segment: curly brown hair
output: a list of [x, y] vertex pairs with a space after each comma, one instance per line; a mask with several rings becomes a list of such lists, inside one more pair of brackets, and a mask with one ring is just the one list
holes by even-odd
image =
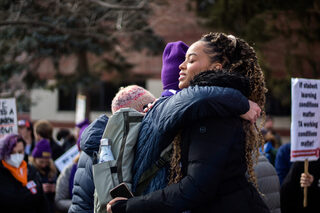
[[[264, 124], [265, 118], [265, 112], [264, 108], [265, 104], [265, 94], [267, 91], [265, 84], [264, 75], [258, 61], [257, 56], [253, 48], [246, 42], [243, 39], [237, 38], [231, 35], [227, 35], [223, 33], [210, 33], [203, 36], [200, 40], [201, 41], [205, 42], [205, 52], [209, 57], [212, 63], [217, 62], [221, 63], [223, 69], [229, 72], [235, 72], [248, 78], [250, 83], [250, 87], [251, 93], [248, 98], [257, 103], [262, 110], [262, 121], [259, 129], [256, 125], [252, 125], [249, 121], [243, 121], [243, 128], [246, 134], [246, 150], [247, 170], [249, 175], [249, 179], [256, 187], [257, 185], [256, 177], [254, 172], [253, 165], [257, 162], [259, 154], [259, 148], [264, 145], [264, 140], [260, 130]], [[173, 174], [179, 171], [180, 164], [181, 154], [176, 152], [180, 152], [180, 148], [176, 147], [181, 145], [177, 140], [177, 136], [173, 142], [174, 147], [173, 156], [171, 162], [171, 174], [170, 183], [174, 183], [177, 182], [177, 178], [181, 178], [181, 174]]]
[[181, 132], [179, 132], [174, 139], [172, 143], [173, 144], [173, 148], [171, 160], [170, 164], [171, 168], [170, 171], [170, 175], [169, 184], [171, 184], [179, 182], [182, 177], [180, 161], [181, 159], [181, 145], [180, 147], [181, 139]]

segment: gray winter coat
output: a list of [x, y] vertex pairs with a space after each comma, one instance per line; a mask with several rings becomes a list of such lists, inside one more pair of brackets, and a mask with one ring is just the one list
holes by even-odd
[[280, 186], [279, 179], [278, 177], [275, 169], [265, 156], [261, 155], [260, 154], [257, 165], [255, 165], [254, 169], [257, 177], [258, 187], [261, 193], [265, 195], [262, 197], [264, 201], [270, 210], [271, 213], [279, 213], [281, 212], [280, 207]]
[[68, 212], [68, 210], [72, 203], [71, 200], [69, 190], [69, 182], [71, 171], [73, 164], [74, 163], [72, 163], [65, 168], [59, 176], [57, 180], [56, 188], [55, 201], [56, 209], [62, 212]]

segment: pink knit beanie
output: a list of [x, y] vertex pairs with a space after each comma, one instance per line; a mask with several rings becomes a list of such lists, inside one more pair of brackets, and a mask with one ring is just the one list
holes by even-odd
[[144, 112], [143, 111], [144, 106], [155, 101], [155, 97], [148, 91], [141, 87], [136, 85], [132, 85], [125, 87], [120, 89], [120, 90], [113, 99], [111, 109], [112, 107], [112, 113], [114, 113], [121, 108], [131, 108], [135, 109], [140, 112]]

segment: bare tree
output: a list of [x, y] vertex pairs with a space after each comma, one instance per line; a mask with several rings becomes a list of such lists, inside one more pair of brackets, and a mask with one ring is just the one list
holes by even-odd
[[[146, 0], [48, 0], [1, 0], [0, 5], [0, 80], [1, 84], [0, 92], [9, 91], [8, 81], [14, 75], [19, 75], [28, 88], [39, 86], [46, 87], [48, 78], [41, 78], [37, 72], [38, 68], [43, 60], [49, 58], [53, 62], [55, 83], [50, 86], [55, 87], [61, 87], [76, 86], [79, 91], [85, 92], [84, 88], [88, 89], [90, 85], [94, 84], [103, 72], [123, 72], [133, 67], [126, 61], [122, 51], [140, 51], [145, 49], [152, 54], [158, 54], [163, 46], [162, 39], [154, 33], [147, 20], [152, 11], [151, 4], [157, 4], [157, 1], [150, 2]], [[59, 67], [60, 58], [76, 54], [78, 62], [76, 72], [65, 76]], [[100, 62], [105, 69], [91, 71], [88, 60], [88, 53], [94, 54], [98, 56], [103, 53], [107, 53]]]

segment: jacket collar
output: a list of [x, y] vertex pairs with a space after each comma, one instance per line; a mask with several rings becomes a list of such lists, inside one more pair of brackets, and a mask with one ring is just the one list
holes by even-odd
[[99, 150], [100, 140], [103, 134], [105, 128], [108, 121], [108, 117], [104, 114], [103, 114], [88, 126], [84, 131], [81, 137], [80, 146], [82, 151], [83, 151], [89, 155], [89, 156], [93, 156], [93, 153], [98, 151]]
[[190, 82], [190, 86], [196, 86], [194, 85], [203, 86], [212, 86], [227, 87], [239, 90], [244, 96], [249, 97], [251, 93], [250, 83], [248, 78], [240, 75], [241, 74], [235, 73], [231, 73], [224, 70], [212, 71], [214, 70], [207, 70], [209, 71], [202, 72], [195, 76], [193, 80]]

